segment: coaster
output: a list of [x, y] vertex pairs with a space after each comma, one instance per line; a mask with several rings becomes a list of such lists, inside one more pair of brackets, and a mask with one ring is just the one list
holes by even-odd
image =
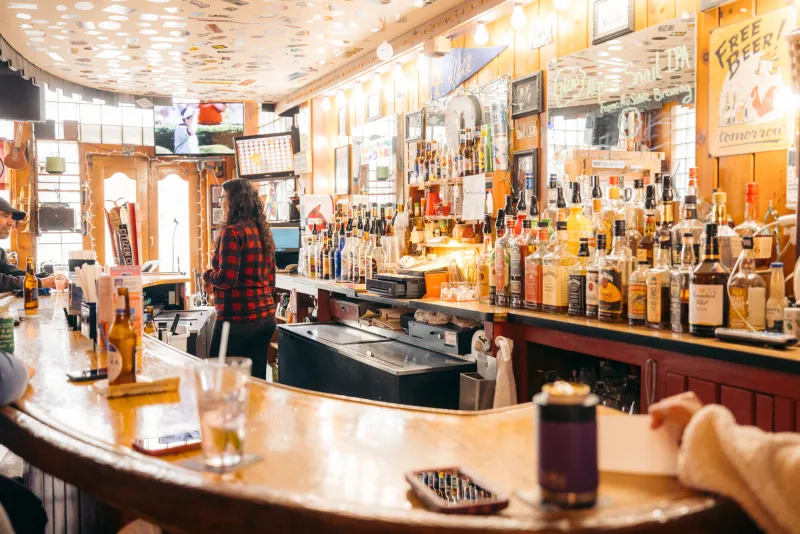
[[263, 457], [255, 454], [244, 454], [242, 460], [237, 464], [233, 466], [226, 466], [220, 467], [212, 466], [206, 463], [202, 456], [179, 461], [175, 465], [191, 470], [199, 472], [222, 474], [231, 473], [249, 466], [258, 462], [263, 461]]
[[[568, 509], [551, 504], [541, 502], [541, 491], [537, 488], [528, 490], [516, 489], [513, 494], [524, 503], [535, 510], [545, 513], [552, 513], [563, 512]], [[589, 509], [595, 510], [610, 507], [612, 503], [611, 499], [602, 495], [598, 495], [595, 505]]]
[[172, 377], [155, 380], [146, 376], [141, 375], [137, 375], [137, 383], [109, 386], [107, 379], [96, 382], [91, 386], [94, 391], [103, 395], [107, 398], [112, 398], [138, 395], [163, 393], [177, 391], [180, 384], [180, 377]]

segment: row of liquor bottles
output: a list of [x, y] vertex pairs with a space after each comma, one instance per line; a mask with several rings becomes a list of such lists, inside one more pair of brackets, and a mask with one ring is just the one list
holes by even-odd
[[[499, 210], [496, 225], [497, 241], [492, 245], [490, 216], [486, 216], [484, 224], [484, 249], [478, 260], [479, 300], [495, 305], [596, 318], [602, 321], [620, 322], [712, 337], [717, 327], [781, 330], [785, 300], [782, 263], [770, 264], [770, 298], [766, 298], [766, 282], [756, 271], [760, 260], [754, 245], [766, 229], [738, 226], [735, 231], [717, 221], [702, 223], [697, 220], [692, 198], [687, 194], [684, 220], [672, 225], [671, 206], [663, 208], [661, 221], [657, 226], [649, 209], [643, 237], [634, 229], [628, 229], [623, 214], [615, 209], [612, 180], [610, 203], [599, 211], [601, 216], [576, 225], [582, 215], [578, 188], [574, 187], [571, 214], [555, 213], [555, 234], [551, 236], [552, 218], [537, 218], [535, 197], [529, 214], [515, 214], [508, 195], [505, 208]], [[740, 251], [733, 260], [735, 268], [738, 258], [739, 270], [735, 274], [721, 261], [720, 246], [722, 228], [730, 230], [740, 242]], [[715, 206], [716, 217], [725, 217], [723, 204]], [[680, 236], [680, 249], [675, 262], [675, 235]], [[698, 236], [704, 247], [700, 255], [695, 243]], [[670, 181], [665, 177], [666, 190]], [[606, 230], [610, 221], [611, 233]]]
[[418, 141], [415, 146], [415, 151], [410, 155], [414, 173], [414, 181], [418, 183], [447, 179], [454, 179], [475, 174], [482, 174], [490, 172], [507, 170], [507, 159], [508, 143], [504, 130], [502, 135], [493, 135], [493, 127], [491, 123], [482, 125], [476, 136], [470, 127], [460, 130], [459, 148], [455, 152], [436, 140], [426, 141]]
[[394, 265], [403, 248], [394, 231], [394, 226], [397, 216], [403, 212], [403, 206], [398, 204], [396, 210], [381, 208], [379, 213], [376, 207], [370, 208], [359, 206], [346, 218], [341, 212], [337, 214], [335, 222], [320, 232], [316, 224], [312, 225], [311, 235], [307, 237], [300, 251], [298, 265], [298, 274], [312, 278], [342, 282], [364, 283], [366, 279], [385, 271], [386, 265]]

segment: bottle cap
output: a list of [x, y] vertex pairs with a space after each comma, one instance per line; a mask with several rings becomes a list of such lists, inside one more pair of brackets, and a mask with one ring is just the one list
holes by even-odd
[[697, 197], [694, 195], [687, 195], [684, 200], [686, 204], [696, 204], [697, 200]]
[[642, 179], [634, 179], [634, 188], [636, 189], [640, 189], [644, 187], [644, 180]]
[[619, 177], [617, 176], [611, 176], [609, 179], [609, 185], [612, 186], [618, 186], [619, 182]]
[[661, 183], [662, 181], [662, 173], [655, 173], [655, 178], [654, 176], [655, 182], [656, 183]]
[[601, 249], [605, 250], [606, 246], [606, 235], [603, 233], [599, 233], [596, 238], [596, 245], [597, 249]]
[[748, 195], [757, 195], [759, 192], [759, 188], [758, 183], [752, 182], [745, 184], [745, 193]]
[[771, 268], [778, 268], [783, 269], [784, 265], [782, 262], [772, 262], [770, 265]]
[[617, 236], [621, 236], [625, 234], [626, 227], [625, 220], [615, 220], [614, 223], [614, 234]]
[[529, 219], [524, 219], [522, 222], [522, 227], [527, 229], [531, 228], [531, 220]]
[[712, 194], [712, 203], [715, 204], [722, 204], [726, 203], [727, 195], [726, 193], [721, 191], [717, 191]]
[[549, 219], [546, 219], [538, 221], [537, 226], [537, 227], [542, 228], [548, 228], [549, 226]]
[[581, 244], [585, 242], [586, 243], [588, 244], [588, 238], [579, 238], [579, 241]]
[[645, 259], [640, 259], [638, 263], [640, 264], [638, 265], [649, 265], [649, 260]]
[[556, 226], [556, 228], [558, 231], [567, 230], [567, 222], [565, 221], [557, 221]]
[[536, 195], [534, 193], [531, 197], [530, 201], [531, 205], [529, 209], [529, 213], [531, 216], [538, 217], [539, 213], [538, 203], [538, 199]]
[[686, 232], [683, 234], [683, 238], [692, 238], [694, 237], [692, 233], [690, 232]]

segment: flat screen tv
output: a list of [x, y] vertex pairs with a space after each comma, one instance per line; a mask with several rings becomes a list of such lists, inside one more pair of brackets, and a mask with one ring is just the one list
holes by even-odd
[[235, 138], [235, 146], [237, 173], [240, 178], [259, 180], [292, 176], [294, 175], [294, 150], [293, 135], [290, 131], [285, 133], [267, 134]]
[[34, 85], [32, 81], [22, 78], [20, 73], [9, 68], [7, 63], [0, 61], [0, 119], [22, 121], [45, 121], [45, 88]]
[[244, 135], [244, 112], [242, 103], [219, 103], [183, 104], [176, 104], [172, 106], [154, 106], [155, 144], [155, 154], [160, 155], [191, 155], [197, 156], [234, 154], [234, 137]]

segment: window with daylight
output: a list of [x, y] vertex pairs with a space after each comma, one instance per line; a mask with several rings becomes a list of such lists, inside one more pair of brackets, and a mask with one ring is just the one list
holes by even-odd
[[188, 182], [176, 174], [171, 174], [158, 181], [158, 202], [159, 209], [158, 234], [159, 252], [158, 257], [160, 261], [159, 272], [187, 272], [191, 269], [190, 256], [189, 202], [174, 202], [175, 198], [185, 199], [189, 197]]
[[[38, 140], [37, 144], [36, 157], [40, 170], [38, 178], [38, 194], [39, 206], [52, 203], [65, 204], [72, 209], [75, 217], [74, 231], [43, 231], [38, 238], [38, 262], [52, 261], [57, 264], [67, 264], [68, 251], [82, 248], [81, 217], [82, 208], [81, 204], [79, 150], [77, 142], [72, 141]], [[50, 156], [59, 156], [65, 158], [66, 172], [59, 174], [50, 174], [45, 171], [46, 159]]]
[[672, 167], [671, 171], [676, 189], [682, 198], [685, 193], [688, 183], [689, 169], [695, 166], [695, 137], [696, 111], [694, 106], [674, 105], [671, 111], [671, 159]]
[[[556, 115], [552, 117], [552, 126], [548, 125], [547, 138], [547, 146], [548, 154], [552, 155], [566, 150], [585, 149], [590, 149], [591, 145], [584, 143], [584, 136], [586, 121], [586, 117], [566, 118], [563, 116]], [[550, 163], [549, 173], [555, 173], [562, 177], [564, 173], [563, 159], [561, 159], [555, 164], [551, 158]]]

